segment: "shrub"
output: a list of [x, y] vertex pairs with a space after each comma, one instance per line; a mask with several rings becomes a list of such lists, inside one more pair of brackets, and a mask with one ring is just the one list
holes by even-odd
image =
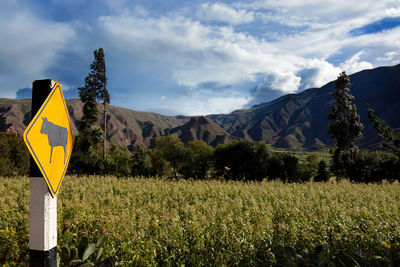
[[271, 181], [272, 180], [283, 178], [285, 177], [285, 175], [284, 170], [285, 166], [280, 153], [275, 153], [269, 158], [267, 163], [268, 173], [267, 171], [268, 177]]
[[28, 173], [29, 167], [29, 153], [27, 149], [21, 136], [13, 133], [4, 132], [0, 132], [0, 176], [9, 176], [24, 175]]
[[300, 182], [304, 182], [309, 181], [314, 177], [317, 175], [318, 167], [318, 158], [316, 155], [312, 154], [313, 155], [308, 155], [303, 163], [299, 164], [299, 168], [297, 177], [297, 181]]
[[173, 171], [171, 166], [169, 162], [164, 157], [164, 155], [160, 150], [156, 149], [152, 149], [150, 154], [151, 158], [151, 164], [155, 175], [160, 177], [163, 176], [173, 176]]
[[295, 182], [298, 180], [299, 170], [299, 161], [297, 157], [291, 155], [285, 154], [284, 153], [282, 159], [284, 163], [284, 175], [285, 173], [284, 181], [291, 182]]
[[103, 159], [103, 148], [100, 142], [102, 137], [102, 133], [101, 129], [97, 128], [80, 132], [75, 138], [75, 140], [68, 169], [71, 173], [78, 174], [103, 174], [105, 166]]
[[314, 181], [317, 182], [325, 182], [329, 180], [330, 176], [329, 172], [327, 169], [327, 165], [325, 161], [323, 160], [321, 160], [318, 164], [318, 170], [316, 176], [314, 177]]
[[223, 175], [226, 179], [241, 180], [255, 180], [260, 181], [267, 176], [267, 167], [269, 155], [267, 147], [264, 143], [256, 143], [242, 140], [240, 141], [236, 141], [226, 144], [217, 146], [215, 153], [216, 163], [216, 170], [219, 175]]
[[183, 160], [183, 163], [180, 169], [180, 173], [186, 178], [202, 179], [206, 179], [208, 173], [214, 165], [215, 160], [214, 159], [214, 153], [215, 149], [200, 139], [195, 141], [191, 141], [186, 145], [185, 150], [185, 156]]
[[268, 167], [268, 177], [273, 180], [276, 179], [280, 179], [286, 182], [294, 182], [299, 180], [299, 159], [295, 156], [284, 153], [275, 153], [268, 161], [267, 165]]
[[391, 153], [387, 153], [378, 151], [372, 152], [363, 151], [361, 152], [354, 165], [349, 175], [350, 180], [358, 182], [379, 182], [384, 179], [391, 180], [399, 179], [400, 168], [399, 159], [395, 155]]
[[101, 146], [90, 148], [87, 153], [74, 148], [72, 152], [70, 162], [68, 168], [70, 173], [82, 175], [83, 174], [91, 175], [94, 174], [102, 174], [104, 169], [104, 163], [102, 159], [102, 150]]
[[131, 171], [132, 175], [137, 176], [141, 176], [148, 177], [156, 175], [156, 171], [153, 167], [151, 153], [152, 151], [143, 147], [139, 146], [135, 152], [132, 156], [131, 165]]
[[131, 157], [132, 159], [131, 153], [127, 148], [126, 146], [119, 146], [115, 144], [111, 144], [110, 150], [109, 151], [107, 155], [107, 166], [106, 170], [107, 174], [114, 175], [118, 177], [124, 176], [125, 177], [130, 176], [132, 168], [131, 167], [131, 162], [132, 164]]

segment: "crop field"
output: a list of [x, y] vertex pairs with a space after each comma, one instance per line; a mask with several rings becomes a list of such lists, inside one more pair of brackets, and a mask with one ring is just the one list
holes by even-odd
[[[219, 266], [223, 265], [254, 266], [312, 266], [320, 264], [334, 266], [400, 266], [400, 186], [399, 182], [376, 184], [353, 184], [347, 181], [322, 183], [286, 184], [278, 181], [257, 183], [214, 181], [178, 181], [138, 178], [119, 179], [114, 177], [76, 177], [66, 176], [58, 196], [58, 240], [61, 264], [68, 265], [76, 246], [78, 253], [74, 259], [92, 263], [112, 256], [119, 266]], [[28, 261], [29, 187], [29, 179], [25, 177], [0, 178], [0, 266], [26, 266]], [[91, 246], [94, 253], [82, 259], [82, 248]]]

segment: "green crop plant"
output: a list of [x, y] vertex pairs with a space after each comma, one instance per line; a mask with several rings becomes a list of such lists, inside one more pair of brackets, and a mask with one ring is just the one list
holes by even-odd
[[58, 251], [57, 260], [59, 266], [75, 267], [89, 267], [93, 266], [106, 267], [111, 267], [116, 265], [118, 258], [114, 256], [106, 257], [108, 258], [103, 259], [104, 248], [100, 246], [101, 239], [95, 244], [89, 242], [87, 237], [83, 237], [79, 243], [78, 247], [72, 246], [69, 248], [65, 245], [61, 247]]
[[[332, 181], [321, 183], [311, 182], [286, 184], [279, 181], [243, 182], [208, 180], [203, 181], [183, 180], [175, 181], [160, 179], [102, 177], [98, 176], [82, 177], [66, 176], [58, 195], [58, 241], [60, 253], [68, 247], [70, 257], [77, 254], [78, 260], [85, 261], [82, 256], [91, 243], [96, 244], [95, 250], [85, 262], [95, 263], [99, 252], [103, 247], [101, 259], [117, 256], [119, 266], [220, 266], [224, 265], [255, 266], [313, 266], [317, 265], [332, 266], [400, 266], [400, 182], [385, 182], [372, 184], [352, 183], [345, 180], [337, 182]], [[28, 261], [29, 187], [29, 179], [25, 177], [0, 178], [0, 266], [26, 266]], [[87, 244], [80, 249], [79, 244], [87, 237]]]

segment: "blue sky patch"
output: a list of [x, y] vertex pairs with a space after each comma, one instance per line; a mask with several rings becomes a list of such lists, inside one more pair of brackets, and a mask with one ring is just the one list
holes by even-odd
[[[198, 0], [171, 0], [167, 1], [151, 0], [78, 1], [72, 0], [20, 0], [16, 1], [3, 1], [0, 11], [0, 98], [30, 98], [32, 81], [39, 79], [51, 78], [60, 82], [66, 98], [77, 97], [77, 88], [83, 86], [93, 60], [93, 50], [104, 48], [107, 67], [107, 86], [111, 96], [111, 104], [136, 110], [160, 112], [166, 115], [199, 115], [224, 113], [270, 101], [284, 94], [299, 92], [310, 87], [319, 87], [335, 79], [343, 69], [350, 74], [367, 68], [397, 64], [400, 60], [398, 49], [400, 37], [397, 31], [389, 30], [400, 26], [400, 1], [353, 0], [343, 2], [339, 5], [333, 1]], [[391, 14], [398, 17], [389, 17], [372, 22], [368, 18], [379, 18], [383, 14]], [[354, 21], [358, 21], [362, 27], [347, 31], [354, 28]], [[364, 36], [363, 41], [359, 42], [359, 35]], [[371, 33], [381, 32], [379, 36]]]
[[358, 28], [353, 29], [348, 33], [352, 36], [359, 36], [367, 34], [371, 34], [378, 33], [383, 31], [392, 29], [400, 26], [400, 17], [388, 17], [390, 18], [385, 18], [368, 24]]

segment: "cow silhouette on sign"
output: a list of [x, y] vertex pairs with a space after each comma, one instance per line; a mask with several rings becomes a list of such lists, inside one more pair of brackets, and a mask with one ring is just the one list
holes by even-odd
[[45, 134], [47, 135], [49, 144], [51, 148], [50, 158], [50, 162], [51, 164], [52, 156], [52, 152], [54, 147], [58, 146], [62, 146], [64, 150], [64, 163], [65, 165], [66, 153], [66, 148], [68, 140], [68, 132], [67, 128], [62, 127], [55, 124], [51, 122], [46, 118], [42, 117], [43, 120], [42, 125], [40, 132], [41, 134]]

